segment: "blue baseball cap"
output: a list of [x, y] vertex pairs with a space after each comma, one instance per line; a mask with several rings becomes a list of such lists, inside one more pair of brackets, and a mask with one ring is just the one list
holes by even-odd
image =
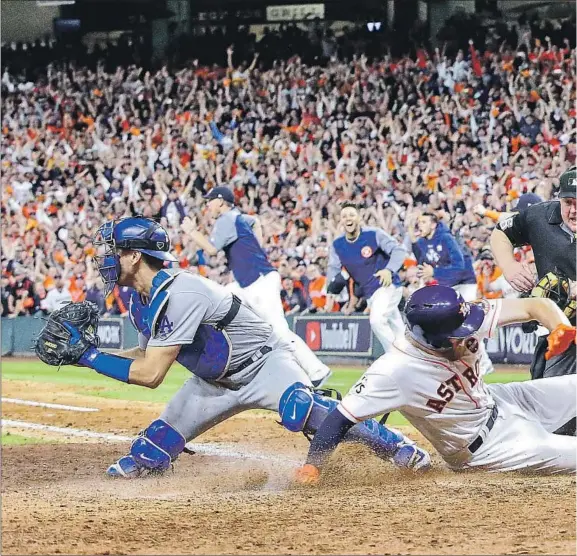
[[215, 187], [208, 192], [203, 198], [208, 200], [221, 199], [231, 204], [234, 204], [234, 196], [232, 191], [228, 187], [222, 186], [218, 186], [220, 187]]
[[524, 210], [528, 208], [529, 206], [541, 203], [543, 202], [543, 199], [538, 195], [534, 193], [527, 193], [520, 196], [518, 202], [512, 212], [519, 212]]

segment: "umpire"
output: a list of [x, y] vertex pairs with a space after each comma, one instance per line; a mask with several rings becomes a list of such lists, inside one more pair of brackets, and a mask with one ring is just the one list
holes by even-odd
[[[553, 276], [553, 283], [562, 283], [553, 275], [566, 277], [565, 283], [571, 286], [559, 304], [575, 326], [575, 311], [569, 307], [570, 299], [575, 297], [576, 261], [576, 243], [577, 219], [576, 196], [577, 185], [576, 166], [561, 174], [558, 199], [533, 205], [510, 216], [499, 223], [491, 234], [491, 246], [496, 260], [508, 282], [519, 292], [530, 292], [535, 286], [533, 273], [527, 264], [514, 260], [514, 247], [531, 246], [533, 250], [539, 283], [547, 276]], [[531, 375], [533, 379], [570, 374], [575, 374], [575, 350], [569, 350], [564, 354], [546, 361], [544, 355], [547, 348], [547, 337], [543, 336], [539, 339], [531, 366]], [[556, 432], [560, 434], [575, 434], [575, 419]]]

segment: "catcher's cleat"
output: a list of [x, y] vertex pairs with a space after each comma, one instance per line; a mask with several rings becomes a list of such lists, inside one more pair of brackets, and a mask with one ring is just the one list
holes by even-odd
[[318, 483], [320, 479], [320, 473], [319, 469], [315, 466], [311, 464], [306, 464], [296, 470], [295, 476], [295, 480], [298, 484], [309, 485]]
[[[156, 469], [150, 469], [139, 466], [132, 456], [128, 455], [121, 458], [107, 469], [106, 474], [112, 478], [134, 479], [154, 476], [161, 476], [165, 474], [166, 470]], [[174, 470], [172, 464], [169, 469]]]
[[431, 461], [429, 453], [413, 444], [402, 444], [391, 459], [395, 466], [404, 469], [421, 472], [426, 471], [431, 468]]
[[106, 472], [109, 477], [114, 478], [134, 479], [139, 477], [143, 474], [144, 468], [139, 467], [132, 456], [128, 455], [121, 458], [115, 463], [108, 467]]

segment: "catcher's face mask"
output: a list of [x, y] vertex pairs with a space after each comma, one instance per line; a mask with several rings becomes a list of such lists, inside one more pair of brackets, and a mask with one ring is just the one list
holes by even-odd
[[104, 296], [108, 296], [120, 278], [120, 262], [118, 254], [116, 250], [116, 243], [113, 236], [114, 226], [114, 221], [109, 221], [99, 227], [94, 238], [94, 245], [96, 249], [96, 253], [94, 261], [97, 269], [104, 283], [105, 289]]

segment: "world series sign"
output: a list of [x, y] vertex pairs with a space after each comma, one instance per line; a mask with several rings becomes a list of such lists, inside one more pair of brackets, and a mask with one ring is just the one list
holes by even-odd
[[100, 348], [105, 349], [123, 349], [123, 328], [124, 324], [123, 319], [117, 318], [104, 318], [99, 321], [98, 330], [98, 335], [100, 339]]
[[294, 317], [294, 330], [316, 354], [328, 356], [346, 356], [369, 357], [373, 354], [373, 336], [368, 317], [346, 317], [335, 315], [318, 316], [301, 316]]
[[528, 334], [524, 333], [520, 325], [509, 325], [497, 329], [492, 338], [487, 341], [487, 352], [492, 361], [496, 363], [523, 364], [530, 364], [537, 345], [538, 338], [537, 334], [533, 333]]

